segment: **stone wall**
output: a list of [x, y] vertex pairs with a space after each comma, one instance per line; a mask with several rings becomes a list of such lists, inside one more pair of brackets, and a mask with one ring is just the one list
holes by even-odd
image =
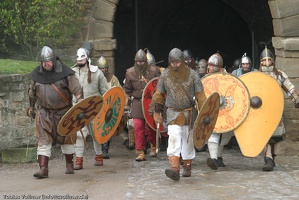
[[[273, 20], [274, 36], [272, 39], [273, 47], [275, 48], [276, 62], [277, 68], [285, 72], [289, 77], [291, 81], [295, 86], [298, 91], [299, 87], [299, 31], [298, 27], [299, 15], [299, 1], [289, 0], [269, 0], [268, 2]], [[295, 109], [293, 103], [291, 103], [290, 98], [286, 98], [285, 103], [285, 107], [283, 115], [287, 133], [286, 136], [287, 137], [285, 141], [281, 142], [280, 147], [280, 151], [285, 154], [299, 150], [299, 136], [298, 132], [299, 122], [299, 114], [298, 109]]]
[[34, 122], [35, 121], [31, 122], [30, 118], [26, 116], [26, 108], [29, 107], [28, 95], [27, 93], [30, 81], [28, 75], [0, 75], [0, 150], [9, 148], [13, 147], [17, 147], [27, 145], [35, 145], [36, 141], [35, 125]]

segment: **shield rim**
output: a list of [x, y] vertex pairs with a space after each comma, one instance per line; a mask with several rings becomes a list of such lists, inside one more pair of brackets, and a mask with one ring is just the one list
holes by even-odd
[[[202, 107], [200, 109], [197, 116], [195, 121], [194, 123], [193, 138], [194, 146], [199, 149], [200, 148], [202, 148], [208, 140], [211, 135], [213, 132], [216, 122], [218, 118], [218, 116], [220, 104], [220, 96], [218, 92], [215, 92], [211, 94], [204, 103]], [[212, 126], [214, 127], [209, 129], [211, 129], [212, 130], [204, 135], [206, 135], [206, 139], [202, 144], [203, 145], [199, 146], [200, 144], [199, 144], [195, 141], [199, 141], [196, 139], [197, 134], [195, 134], [196, 131], [195, 131], [197, 128], [201, 131], [198, 131], [201, 135], [202, 137], [203, 133], [199, 127], [200, 126], [196, 126], [198, 121], [199, 124], [202, 124], [202, 122], [199, 122], [199, 120], [201, 117], [199, 116], [207, 113], [203, 113], [205, 108], [205, 106], [209, 105], [210, 101], [214, 100], [215, 97], [215, 101], [216, 105], [215, 107], [210, 107], [213, 109], [209, 109], [209, 111], [213, 110], [214, 111], [215, 109], [218, 110], [217, 112], [217, 116], [215, 120], [214, 119]], [[211, 113], [210, 111], [209, 113]]]

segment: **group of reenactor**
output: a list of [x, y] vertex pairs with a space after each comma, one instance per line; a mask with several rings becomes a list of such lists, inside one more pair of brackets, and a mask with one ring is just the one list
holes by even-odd
[[[180, 180], [180, 165], [183, 164], [183, 177], [191, 177], [191, 163], [195, 156], [196, 150], [206, 145], [209, 150], [210, 156], [207, 160], [207, 164], [211, 169], [216, 170], [220, 167], [225, 167], [223, 160], [223, 148], [235, 135], [243, 155], [249, 157], [257, 157], [262, 151], [265, 162], [263, 171], [272, 171], [275, 166], [275, 145], [282, 140], [285, 131], [282, 121], [283, 103], [284, 99], [281, 88], [289, 95], [297, 108], [299, 104], [295, 87], [290, 81], [285, 73], [276, 68], [273, 53], [266, 47], [261, 54], [259, 70], [254, 68], [250, 58], [245, 53], [242, 57], [239, 66], [230, 74], [224, 69], [222, 56], [218, 53], [211, 55], [207, 61], [203, 59], [195, 61], [191, 51], [174, 48], [168, 54], [168, 68], [157, 67], [153, 56], [148, 49], [141, 49], [137, 51], [134, 60], [134, 65], [126, 70], [124, 85], [120, 85], [116, 77], [108, 71], [108, 63], [102, 55], [98, 61], [97, 65], [91, 65], [88, 51], [83, 48], [77, 50], [77, 64], [71, 69], [64, 65], [51, 48], [45, 46], [41, 52], [41, 64], [30, 73], [31, 81], [29, 92], [30, 102], [30, 107], [27, 112], [29, 117], [35, 117], [37, 130], [38, 144], [37, 154], [40, 170], [33, 175], [38, 178], [48, 178], [48, 162], [51, 155], [51, 148], [53, 144], [60, 144], [66, 160], [66, 174], [73, 174], [75, 170], [83, 169], [83, 154], [86, 143], [85, 139], [88, 134], [92, 135], [94, 147], [96, 153], [95, 166], [103, 166], [103, 158], [109, 158], [108, 150], [111, 138], [117, 131], [115, 127], [124, 127], [126, 123], [121, 125], [123, 119], [127, 119], [129, 114], [131, 126], [134, 132], [135, 149], [137, 156], [136, 161], [146, 161], [146, 143], [150, 143], [150, 155], [154, 157], [158, 154], [161, 135], [168, 138], [167, 154], [170, 168], [165, 170], [166, 176], [174, 180]], [[271, 107], [269, 100], [277, 102], [276, 108]], [[272, 98], [264, 91], [269, 90], [271, 86]], [[258, 131], [251, 129], [256, 125], [260, 126]], [[251, 113], [255, 113], [256, 119], [252, 119]], [[73, 160], [75, 154], [76, 158], [75, 166]]]

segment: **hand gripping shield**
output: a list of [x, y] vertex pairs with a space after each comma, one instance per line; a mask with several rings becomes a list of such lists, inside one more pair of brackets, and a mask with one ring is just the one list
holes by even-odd
[[117, 129], [122, 118], [124, 110], [125, 100], [125, 95], [123, 89], [119, 87], [113, 87], [107, 91], [106, 92], [103, 96], [103, 104], [102, 108], [99, 113], [98, 113], [94, 119], [94, 139], [100, 144], [102, 144], [108, 141], [113, 135]]
[[59, 123], [57, 128], [58, 132], [61, 136], [66, 136], [75, 133], [80, 130], [92, 121], [98, 113], [102, 107], [103, 105], [103, 98], [99, 95], [92, 95], [80, 101], [68, 110], [61, 119]]
[[199, 149], [203, 147], [204, 146], [211, 135], [214, 129], [218, 116], [220, 104], [220, 98], [219, 93], [215, 92], [208, 97], [199, 111], [196, 119], [194, 125], [193, 132], [193, 136], [194, 146]]
[[219, 93], [220, 97], [220, 109], [218, 114], [218, 118], [213, 132], [219, 133], [223, 133], [231, 131], [235, 129], [243, 123], [247, 116], [249, 111], [250, 104], [249, 97], [249, 93], [246, 86], [240, 79], [229, 74], [216, 73], [204, 77], [202, 80], [206, 96], [210, 96], [211, 94], [215, 92]]
[[250, 97], [250, 108], [249, 113], [246, 119], [234, 132], [242, 153], [244, 156], [251, 157], [255, 157], [259, 155], [271, 137], [279, 123], [281, 119], [284, 107], [284, 99], [282, 90], [280, 86], [276, 80], [270, 76], [258, 71], [247, 73], [239, 77], [243, 81], [247, 87], [249, 91]]

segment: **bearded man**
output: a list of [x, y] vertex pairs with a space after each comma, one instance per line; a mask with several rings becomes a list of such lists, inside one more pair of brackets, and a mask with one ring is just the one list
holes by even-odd
[[146, 146], [145, 135], [149, 133], [147, 140], [152, 146], [156, 146], [156, 134], [154, 130], [152, 130], [146, 122], [144, 116], [143, 116], [141, 99], [142, 99], [143, 90], [148, 82], [152, 79], [160, 76], [161, 72], [157, 67], [149, 65], [147, 59], [146, 53], [141, 49], [135, 54], [135, 62], [134, 66], [127, 69], [125, 77], [125, 83], [123, 87], [129, 99], [131, 99], [131, 105], [127, 105], [127, 107], [131, 107], [131, 116], [133, 120], [134, 131], [135, 135], [135, 148], [137, 156], [135, 160], [138, 161], [145, 161], [145, 155], [144, 150]]
[[183, 177], [191, 177], [191, 163], [195, 156], [195, 152], [193, 140], [193, 125], [197, 115], [194, 98], [197, 101], [198, 109], [201, 108], [206, 99], [202, 83], [199, 76], [196, 72], [186, 65], [183, 52], [179, 48], [175, 48], [170, 51], [168, 58], [169, 67], [163, 71], [157, 84], [156, 91], [153, 96], [153, 100], [155, 104], [154, 120], [158, 123], [163, 123], [162, 115], [164, 104], [167, 108], [166, 112], [169, 138], [168, 143], [167, 153], [170, 165], [170, 169], [166, 169], [165, 172], [166, 176], [173, 180], [180, 180], [180, 155], [182, 156], [183, 162]]
[[[289, 79], [285, 72], [282, 71], [277, 69], [275, 65], [275, 61], [273, 53], [266, 47], [265, 47], [260, 56], [260, 66], [259, 71], [269, 75], [276, 80], [281, 87], [286, 93], [289, 97], [290, 96], [295, 105], [295, 108], [299, 108], [299, 102], [298, 93], [294, 85]], [[282, 119], [281, 121], [268, 142], [268, 143], [265, 147], [263, 152], [264, 156], [264, 160], [265, 164], [262, 168], [263, 171], [273, 171], [274, 168], [276, 164], [275, 164], [274, 160], [276, 156], [275, 151], [277, 144], [284, 139], [285, 129]]]

